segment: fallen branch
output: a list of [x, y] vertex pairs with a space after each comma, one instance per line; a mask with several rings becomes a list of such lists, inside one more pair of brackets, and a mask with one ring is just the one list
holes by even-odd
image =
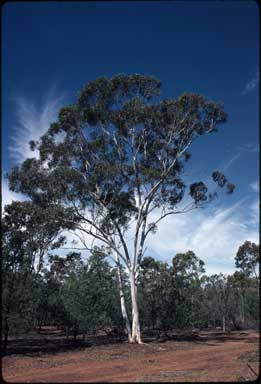
[[251, 364], [247, 363], [248, 368], [256, 375], [257, 378], [258, 376], [258, 375], [255, 371], [250, 365]]

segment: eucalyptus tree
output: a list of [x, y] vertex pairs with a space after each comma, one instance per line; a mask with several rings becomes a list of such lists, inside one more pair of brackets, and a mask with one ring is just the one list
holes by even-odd
[[[19, 328], [25, 318], [28, 320], [33, 319], [35, 310], [39, 297], [38, 287], [40, 280], [39, 274], [43, 265], [44, 257], [50, 249], [58, 248], [64, 242], [64, 238], [61, 234], [66, 217], [71, 217], [71, 213], [67, 211], [64, 207], [53, 204], [49, 206], [41, 207], [29, 201], [20, 202], [14, 201], [10, 204], [5, 206], [3, 213], [2, 224], [2, 257], [1, 261], [2, 277], [2, 303], [3, 307], [2, 316], [5, 340], [4, 349], [6, 348], [9, 329]], [[12, 328], [10, 322], [15, 324]]]
[[141, 267], [138, 282], [138, 288], [141, 317], [141, 324], [147, 328], [152, 327], [152, 329], [163, 329], [164, 332], [173, 327], [173, 319], [175, 312], [175, 305], [174, 301], [176, 297], [171, 273], [171, 269], [168, 264], [161, 261], [157, 261], [151, 257], [144, 257], [141, 263]]
[[[132, 75], [121, 74], [110, 78], [102, 77], [87, 84], [80, 93], [75, 103], [61, 109], [58, 118], [38, 142], [31, 142], [31, 148], [39, 151], [40, 157], [27, 159], [20, 167], [14, 167], [9, 175], [10, 189], [25, 193], [35, 201], [55, 201], [72, 209], [77, 220], [75, 227], [84, 247], [88, 248], [86, 237], [90, 237], [101, 242], [113, 252], [117, 266], [124, 265], [129, 274], [132, 305], [132, 328], [130, 324], [123, 297], [122, 308], [130, 341], [141, 343], [139, 314], [137, 298], [137, 280], [145, 247], [145, 242], [149, 234], [155, 232], [159, 223], [168, 216], [183, 213], [202, 206], [210, 201], [213, 196], [202, 181], [193, 182], [188, 189], [188, 201], [182, 203], [186, 187], [183, 176], [184, 167], [190, 156], [188, 149], [197, 138], [217, 131], [218, 126], [226, 122], [227, 116], [221, 104], [207, 100], [198, 94], [187, 93], [176, 99], [159, 99], [161, 84], [156, 78], [136, 74]], [[226, 187], [228, 193], [232, 193], [234, 188], [220, 172], [216, 171], [211, 176], [222, 187]], [[132, 229], [133, 239], [129, 242], [128, 235]]]
[[203, 293], [201, 287], [201, 278], [205, 270], [205, 265], [204, 261], [197, 257], [193, 251], [190, 250], [185, 253], [179, 253], [174, 256], [172, 260], [174, 280], [179, 297], [179, 311], [182, 316], [179, 316], [183, 322], [183, 326], [195, 326], [201, 324], [201, 317], [200, 315], [202, 311], [202, 297]]
[[257, 291], [259, 294], [259, 278], [258, 271], [257, 271], [260, 260], [260, 248], [258, 244], [252, 243], [249, 241], [245, 241], [238, 249], [235, 259], [235, 262], [236, 268], [240, 269], [246, 276], [253, 276], [255, 280], [256, 284]]
[[[237, 253], [235, 257], [235, 266], [240, 270], [235, 273], [237, 278], [236, 280], [241, 283], [240, 295], [241, 297], [242, 318], [243, 322], [254, 324], [256, 325], [259, 321], [259, 316], [260, 312], [258, 310], [259, 306], [260, 288], [259, 264], [260, 262], [260, 246], [250, 241], [245, 241], [238, 249]], [[247, 319], [244, 318], [246, 314]]]
[[247, 297], [248, 297], [247, 293], [252, 282], [250, 278], [241, 271], [235, 271], [234, 274], [229, 277], [232, 284], [233, 295], [232, 306], [233, 310], [232, 319], [234, 327], [238, 329], [246, 327], [248, 314], [247, 307]]
[[185, 253], [179, 253], [174, 256], [172, 260], [173, 269], [174, 273], [178, 275], [188, 279], [188, 280], [195, 279], [199, 279], [200, 277], [205, 271], [204, 265], [205, 265], [204, 261], [197, 257], [194, 252], [189, 250]]
[[65, 242], [66, 238], [62, 233], [63, 229], [73, 228], [73, 224], [67, 221], [73, 217], [72, 211], [68, 208], [65, 208], [61, 205], [57, 204], [41, 205], [36, 204], [31, 201], [14, 201], [10, 204], [5, 206], [3, 214], [2, 228], [3, 234], [4, 247], [7, 247], [8, 251], [6, 262], [3, 268], [17, 267], [27, 269], [39, 273], [44, 263], [44, 256], [47, 255], [48, 250], [52, 250], [60, 247]]
[[91, 255], [86, 263], [82, 263], [77, 269], [71, 268], [69, 273], [65, 279], [62, 289], [62, 300], [74, 326], [75, 336], [79, 328], [84, 334], [87, 332], [92, 333], [100, 329], [105, 330], [113, 328], [115, 324], [119, 325], [120, 304], [118, 298], [116, 273], [106, 259], [106, 256], [103, 251], [95, 247]]
[[211, 314], [214, 315], [214, 324], [218, 321], [220, 325], [222, 325], [223, 332], [230, 331], [230, 327], [234, 309], [234, 284], [233, 277], [229, 275], [225, 275], [221, 273], [217, 274], [219, 275], [215, 274], [207, 277], [206, 279], [207, 285], [206, 283], [205, 289], [209, 291], [209, 295], [208, 300], [210, 307], [211, 312], [215, 312]]

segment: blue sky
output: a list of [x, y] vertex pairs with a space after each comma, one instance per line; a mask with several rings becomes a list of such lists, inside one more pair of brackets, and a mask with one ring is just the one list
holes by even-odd
[[[210, 99], [223, 102], [229, 117], [228, 122], [215, 134], [202, 138], [191, 147], [192, 158], [187, 173], [194, 180], [207, 180], [213, 170], [220, 168], [237, 187], [233, 196], [222, 195], [208, 210], [174, 218], [162, 224], [158, 233], [148, 241], [148, 254], [169, 261], [176, 252], [192, 249], [205, 261], [209, 272], [229, 272], [233, 270], [233, 258], [239, 245], [247, 239], [258, 242], [259, 114], [259, 8], [255, 1], [216, 1], [98, 2], [32, 2], [6, 3], [2, 9], [2, 167], [4, 172], [30, 155], [28, 141], [39, 137], [55, 119], [60, 107], [74, 101], [77, 93], [85, 83], [100, 76], [110, 76], [120, 73], [138, 73], [152, 75], [162, 80], [162, 97], [176, 97], [186, 91], [199, 93]], [[3, 201], [8, 202], [13, 198], [20, 198], [9, 192], [5, 180], [3, 186]]]

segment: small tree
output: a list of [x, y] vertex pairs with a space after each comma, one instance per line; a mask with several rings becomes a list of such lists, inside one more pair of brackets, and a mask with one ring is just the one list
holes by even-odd
[[[20, 167], [15, 167], [9, 175], [10, 189], [25, 193], [37, 202], [57, 202], [72, 209], [77, 220], [76, 226], [84, 247], [87, 247], [85, 236], [90, 236], [100, 241], [115, 253], [115, 261], [119, 268], [122, 263], [129, 272], [132, 307], [132, 329], [130, 325], [122, 293], [122, 309], [130, 341], [141, 343], [140, 325], [137, 295], [137, 280], [144, 251], [145, 240], [150, 233], [156, 232], [158, 224], [169, 215], [179, 214], [202, 206], [213, 198], [213, 194], [209, 194], [206, 185], [201, 181], [193, 183], [189, 186], [190, 201], [182, 204], [186, 186], [182, 177], [185, 165], [190, 157], [188, 150], [193, 141], [205, 134], [216, 132], [218, 126], [226, 122], [226, 115], [221, 104], [209, 101], [197, 94], [187, 93], [176, 99], [157, 100], [161, 86], [160, 82], [152, 77], [135, 74], [130, 76], [126, 75], [117, 75], [110, 79], [103, 77], [89, 83], [82, 90], [76, 103], [61, 109], [58, 119], [42, 137], [39, 142], [31, 142], [31, 149], [39, 149], [40, 159], [27, 159]], [[228, 193], [232, 193], [234, 188], [220, 172], [215, 171], [212, 176], [221, 187], [226, 186]], [[134, 228], [132, 244], [126, 240], [131, 223]], [[152, 214], [158, 213], [158, 218], [150, 220]]]

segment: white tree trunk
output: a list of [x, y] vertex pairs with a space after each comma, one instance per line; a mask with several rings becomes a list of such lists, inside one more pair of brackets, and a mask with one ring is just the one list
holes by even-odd
[[140, 344], [142, 343], [141, 338], [140, 325], [139, 318], [139, 314], [137, 298], [137, 289], [135, 281], [135, 274], [132, 268], [130, 271], [130, 279], [131, 291], [132, 311], [132, 343], [136, 343]]
[[128, 316], [125, 302], [125, 298], [123, 290], [121, 275], [119, 268], [118, 269], [118, 274], [119, 286], [120, 296], [121, 310], [123, 319], [128, 337], [129, 342], [133, 341], [132, 340], [131, 329], [129, 320]]
[[125, 327], [128, 337], [128, 341], [131, 342], [132, 342], [131, 328], [126, 307], [125, 298], [124, 294], [123, 289], [122, 277], [119, 265], [119, 258], [117, 254], [115, 252], [115, 259], [117, 263], [117, 268], [118, 280], [120, 297], [121, 311]]

